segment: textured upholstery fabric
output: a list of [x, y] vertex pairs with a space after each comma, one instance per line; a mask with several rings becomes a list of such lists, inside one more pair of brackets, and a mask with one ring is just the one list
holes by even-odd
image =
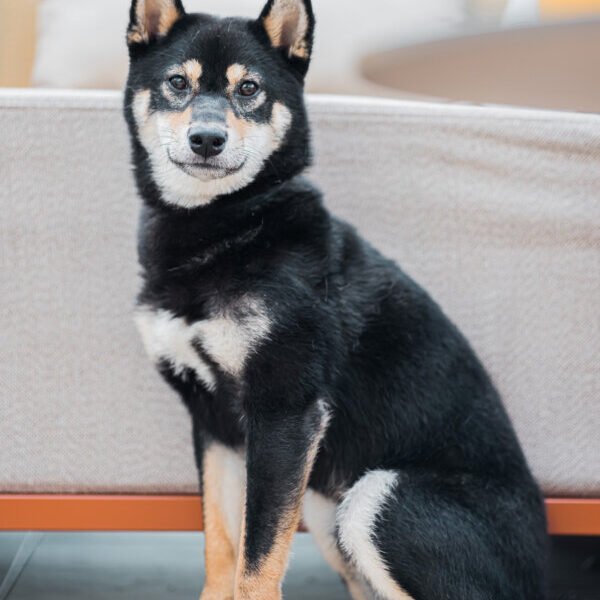
[[[312, 97], [309, 105], [315, 132], [316, 164], [312, 175], [325, 189], [328, 206], [351, 221], [385, 253], [394, 257], [435, 296], [470, 339], [497, 382], [537, 477], [548, 494], [600, 496], [600, 116], [327, 97]], [[0, 437], [0, 492], [191, 492], [197, 488], [188, 420], [182, 405], [150, 367], [130, 319], [138, 275], [135, 255], [137, 200], [130, 172], [126, 133], [117, 93], [0, 92]]]

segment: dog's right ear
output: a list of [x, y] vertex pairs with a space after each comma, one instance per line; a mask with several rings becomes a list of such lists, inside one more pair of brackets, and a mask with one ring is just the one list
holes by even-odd
[[185, 13], [181, 0], [132, 0], [130, 11], [130, 21], [127, 33], [127, 41], [130, 47], [136, 44], [147, 44], [154, 40], [161, 38], [167, 35], [173, 26]]

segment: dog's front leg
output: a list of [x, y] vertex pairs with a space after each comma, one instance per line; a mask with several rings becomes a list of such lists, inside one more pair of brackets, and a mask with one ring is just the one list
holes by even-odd
[[307, 483], [327, 421], [327, 411], [323, 402], [316, 401], [292, 415], [283, 411], [276, 414], [253, 416], [249, 421], [247, 444], [247, 485], [245, 514], [243, 522], [236, 576], [235, 600], [277, 600], [281, 598], [281, 584], [287, 565], [290, 546], [299, 522], [302, 502]]
[[205, 535], [205, 566], [206, 578], [201, 600], [233, 600], [236, 565], [244, 497], [245, 469], [243, 457], [239, 453], [216, 442], [208, 440], [204, 445], [202, 456], [203, 503]]

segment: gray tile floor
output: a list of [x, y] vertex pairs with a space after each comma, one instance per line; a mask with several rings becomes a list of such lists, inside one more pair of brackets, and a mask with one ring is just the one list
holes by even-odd
[[[8, 596], [9, 600], [185, 600], [198, 600], [203, 578], [202, 566], [203, 538], [202, 534], [154, 533], [91, 533], [65, 534], [30, 534], [30, 543], [39, 543]], [[327, 600], [348, 600], [348, 595], [338, 578], [323, 561], [310, 536], [306, 534], [298, 534], [295, 539], [291, 563], [284, 589], [286, 600], [322, 599]], [[0, 539], [0, 582], [3, 577], [24, 534], [1, 534]]]
[[[0, 533], [0, 583], [4, 577], [18, 549], [24, 545], [20, 558], [29, 557], [19, 577], [9, 590], [0, 586], [0, 600], [167, 600], [197, 600], [203, 581], [202, 565], [203, 539], [202, 534], [172, 533], [76, 533], [46, 534]], [[600, 600], [600, 538], [554, 538], [550, 570], [551, 590], [549, 600]], [[347, 593], [335, 574], [324, 563], [309, 534], [298, 534], [295, 539], [290, 569], [285, 582], [284, 593], [286, 600], [349, 600]]]

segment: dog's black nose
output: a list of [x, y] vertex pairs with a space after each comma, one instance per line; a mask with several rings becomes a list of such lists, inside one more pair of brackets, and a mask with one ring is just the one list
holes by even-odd
[[217, 129], [194, 128], [189, 130], [188, 137], [190, 146], [194, 153], [207, 158], [218, 155], [224, 150], [227, 139], [227, 132]]

